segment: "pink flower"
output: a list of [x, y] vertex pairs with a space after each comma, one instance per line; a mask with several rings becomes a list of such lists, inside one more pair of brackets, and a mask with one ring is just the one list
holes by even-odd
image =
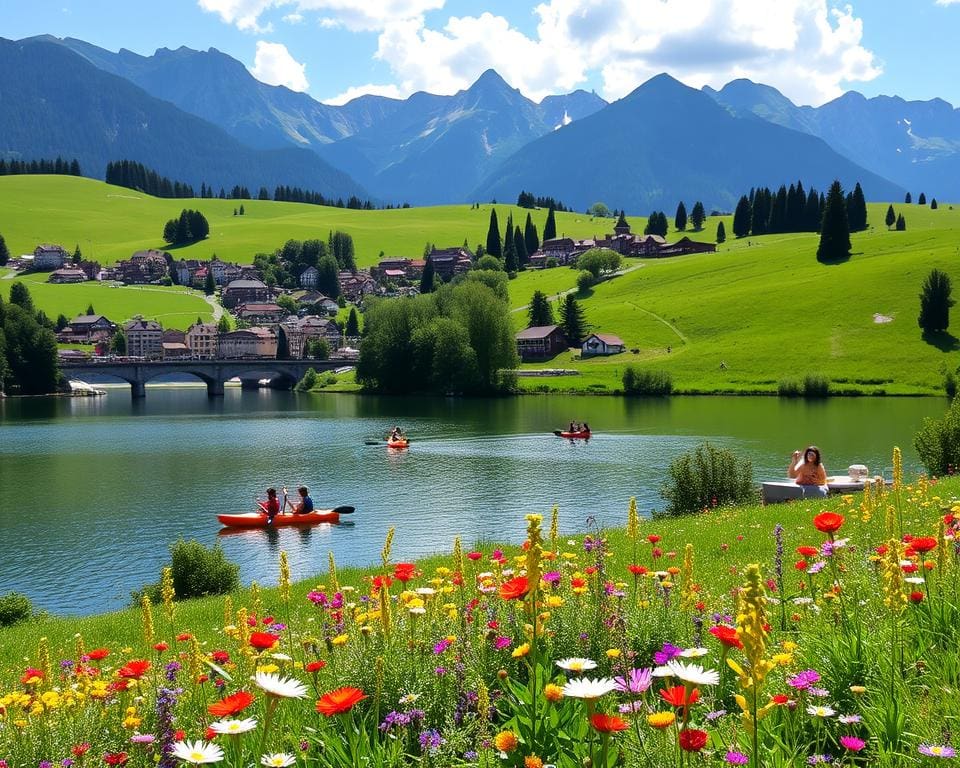
[[859, 738], [852, 736], [845, 735], [840, 737], [839, 741], [842, 746], [849, 751], [854, 752], [860, 752], [865, 746], [865, 741]]

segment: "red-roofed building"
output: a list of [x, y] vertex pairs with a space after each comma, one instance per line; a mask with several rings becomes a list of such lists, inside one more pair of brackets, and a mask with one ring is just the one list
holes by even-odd
[[567, 349], [568, 344], [561, 328], [556, 325], [530, 327], [514, 335], [518, 354], [523, 361], [548, 359]]

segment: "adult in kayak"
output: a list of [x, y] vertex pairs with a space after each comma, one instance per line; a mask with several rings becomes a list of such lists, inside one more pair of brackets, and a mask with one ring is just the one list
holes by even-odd
[[396, 425], [388, 439], [392, 442], [400, 441], [405, 439], [402, 429]]
[[300, 515], [310, 513], [314, 511], [314, 503], [309, 495], [308, 488], [304, 486], [300, 486], [297, 490], [299, 495], [301, 498], [300, 502], [295, 505], [288, 501], [287, 502], [290, 506], [294, 514]]
[[268, 515], [267, 525], [271, 525], [276, 515], [280, 513], [280, 504], [277, 495], [276, 489], [271, 487], [266, 490], [267, 496], [266, 501], [257, 503], [259, 508]]

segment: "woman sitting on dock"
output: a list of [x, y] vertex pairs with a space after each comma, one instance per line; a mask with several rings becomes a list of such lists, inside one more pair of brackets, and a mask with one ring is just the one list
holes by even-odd
[[817, 447], [810, 445], [802, 453], [798, 450], [793, 452], [788, 468], [788, 477], [794, 479], [797, 485], [804, 486], [804, 496], [827, 496], [827, 480], [825, 467], [821, 459], [821, 453]]

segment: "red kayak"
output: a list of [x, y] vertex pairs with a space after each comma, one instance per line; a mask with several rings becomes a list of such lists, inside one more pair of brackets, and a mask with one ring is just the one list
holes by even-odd
[[409, 447], [409, 440], [405, 439], [401, 439], [399, 440], [388, 440], [387, 443], [388, 448], [397, 449], [403, 449]]
[[[278, 527], [296, 525], [314, 525], [324, 523], [338, 523], [341, 514], [348, 514], [354, 511], [353, 507], [343, 506], [328, 510], [318, 510], [305, 514], [279, 514], [274, 517], [272, 525]], [[222, 525], [229, 527], [267, 527], [268, 516], [262, 512], [249, 512], [247, 513], [236, 513], [218, 514], [217, 518]]]
[[563, 431], [554, 431], [554, 434], [563, 438], [572, 439], [588, 439], [592, 436], [590, 431], [576, 431], [578, 432]]

